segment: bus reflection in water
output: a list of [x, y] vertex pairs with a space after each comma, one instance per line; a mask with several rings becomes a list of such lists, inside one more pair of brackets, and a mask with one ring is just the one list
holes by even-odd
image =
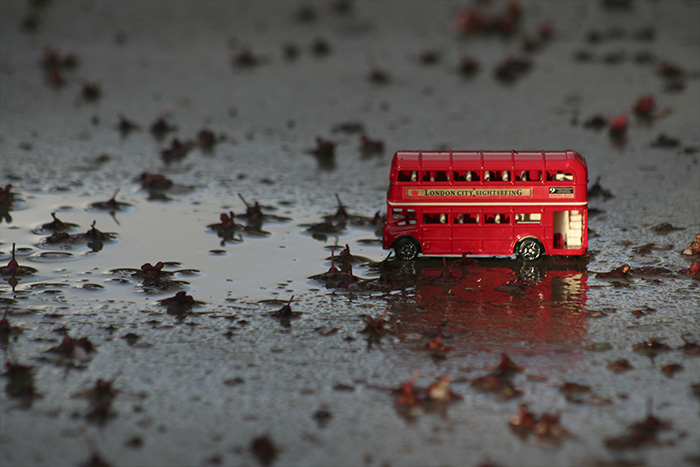
[[555, 265], [531, 266], [518, 264], [502, 260], [478, 260], [464, 266], [442, 267], [431, 261], [413, 263], [417, 276], [413, 300], [398, 300], [390, 304], [389, 323], [392, 332], [401, 337], [411, 334], [440, 334], [453, 336], [448, 343], [459, 351], [495, 350], [505, 352], [547, 354], [561, 351], [563, 347], [579, 348], [586, 335], [586, 316], [583, 311], [586, 301], [587, 275], [581, 271], [553, 269]]

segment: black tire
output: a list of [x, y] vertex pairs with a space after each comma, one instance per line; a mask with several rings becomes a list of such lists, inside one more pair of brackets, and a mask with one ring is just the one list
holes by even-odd
[[398, 259], [402, 260], [407, 261], [415, 259], [418, 255], [420, 251], [420, 247], [418, 243], [414, 238], [408, 237], [402, 237], [395, 241], [393, 248]]
[[516, 249], [516, 254], [521, 258], [526, 261], [533, 261], [539, 259], [544, 253], [544, 248], [541, 242], [534, 238], [527, 238], [522, 240], [517, 244]]

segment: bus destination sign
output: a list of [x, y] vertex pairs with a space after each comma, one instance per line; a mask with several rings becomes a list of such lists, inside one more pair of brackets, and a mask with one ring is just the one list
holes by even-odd
[[406, 196], [409, 197], [532, 197], [532, 192], [531, 188], [431, 188], [427, 189], [421, 188], [406, 188]]

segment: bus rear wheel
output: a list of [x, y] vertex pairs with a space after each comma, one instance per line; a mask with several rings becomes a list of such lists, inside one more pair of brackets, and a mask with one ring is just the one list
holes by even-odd
[[527, 238], [522, 240], [517, 244], [516, 248], [516, 252], [518, 256], [524, 260], [529, 261], [533, 261], [541, 257], [544, 253], [544, 248], [541, 242], [534, 238]]
[[394, 245], [394, 250], [396, 255], [398, 259], [403, 260], [411, 260], [415, 259], [418, 255], [419, 251], [419, 246], [418, 242], [414, 239], [409, 237], [404, 237], [397, 239]]

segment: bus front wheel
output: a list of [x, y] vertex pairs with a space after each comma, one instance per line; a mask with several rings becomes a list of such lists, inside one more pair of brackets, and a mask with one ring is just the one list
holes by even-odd
[[403, 260], [411, 260], [415, 259], [418, 255], [419, 251], [419, 246], [418, 242], [414, 239], [409, 237], [402, 237], [397, 240], [394, 245], [394, 250], [398, 259]]
[[534, 238], [526, 238], [519, 242], [516, 248], [516, 252], [518, 256], [527, 261], [533, 261], [539, 258], [543, 255], [544, 251], [542, 243], [538, 240]]

